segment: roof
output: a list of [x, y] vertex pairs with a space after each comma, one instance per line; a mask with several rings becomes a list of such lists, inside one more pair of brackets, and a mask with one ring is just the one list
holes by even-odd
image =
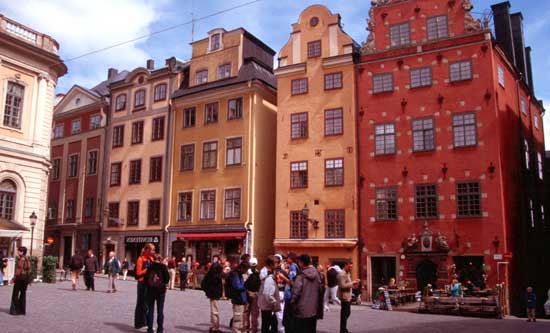
[[241, 67], [237, 76], [228, 79], [215, 81], [213, 82], [187, 88], [179, 89], [173, 94], [173, 98], [179, 98], [177, 97], [187, 96], [209, 90], [246, 82], [254, 80], [258, 80], [275, 89], [277, 89], [277, 82], [272, 70], [267, 68], [252, 58], [244, 60], [246, 61]]
[[[218, 28], [224, 31], [224, 35], [225, 34], [227, 34], [232, 33], [236, 31], [240, 31], [243, 32], [244, 36], [262, 48], [267, 52], [273, 55], [277, 54], [274, 50], [258, 38], [244, 28], [240, 27], [229, 31], [225, 31], [226, 30], [222, 28]], [[189, 43], [192, 45], [203, 41], [208, 39], [210, 37], [206, 37], [199, 40]], [[214, 29], [210, 32], [217, 30], [219, 30], [218, 29]]]
[[99, 96], [108, 96], [110, 93], [108, 86], [110, 83], [122, 80], [129, 74], [129, 72], [125, 70], [123, 70], [112, 78], [103, 81], [94, 87], [90, 89], [86, 89], [90, 91], [90, 92]]

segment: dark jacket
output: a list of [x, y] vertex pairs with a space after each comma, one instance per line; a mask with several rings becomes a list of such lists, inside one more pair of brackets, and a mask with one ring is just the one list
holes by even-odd
[[222, 296], [222, 266], [218, 263], [214, 263], [209, 270], [205, 276], [201, 284], [201, 287], [205, 293], [207, 297], [212, 300], [219, 300]]
[[79, 270], [81, 270], [84, 265], [84, 257], [78, 254], [76, 254], [71, 257], [69, 265], [69, 268], [74, 271]]
[[96, 256], [86, 256], [84, 263], [85, 271], [90, 272], [98, 272], [100, 269], [98, 261]]
[[329, 288], [332, 288], [338, 286], [338, 278], [337, 280], [338, 274], [339, 273], [334, 267], [330, 267], [327, 272], [327, 284]]
[[[146, 281], [147, 291], [147, 295], [149, 299], [153, 299], [157, 297], [161, 294], [166, 293], [166, 286], [170, 279], [167, 267], [161, 263], [153, 262], [150, 267], [145, 277]], [[147, 279], [150, 274], [154, 274], [156, 272], [158, 276], [162, 279], [162, 285], [160, 289], [150, 287], [147, 283]]]
[[532, 309], [536, 308], [536, 294], [533, 292], [526, 294], [527, 307], [528, 309]]
[[244, 305], [248, 304], [247, 292], [245, 286], [243, 275], [238, 271], [232, 271], [231, 284], [235, 294], [231, 295], [231, 303], [235, 305]]
[[292, 289], [292, 293], [291, 304], [293, 304], [295, 309], [295, 317], [303, 319], [315, 317], [318, 315], [319, 300], [321, 288], [321, 280], [318, 272], [312, 265], [306, 268], [297, 276]]

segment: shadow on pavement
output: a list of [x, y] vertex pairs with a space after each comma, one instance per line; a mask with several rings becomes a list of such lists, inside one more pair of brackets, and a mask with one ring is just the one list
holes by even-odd
[[182, 330], [186, 332], [208, 332], [209, 330], [208, 328], [202, 329], [196, 328], [198, 327], [184, 326], [176, 326], [175, 328], [178, 330]]
[[121, 323], [103, 323], [107, 326], [110, 326], [122, 332], [131, 332], [133, 333], [137, 331], [133, 326], [127, 324]]
[[0, 312], [3, 313], [10, 314], [10, 310], [8, 309], [0, 308]]

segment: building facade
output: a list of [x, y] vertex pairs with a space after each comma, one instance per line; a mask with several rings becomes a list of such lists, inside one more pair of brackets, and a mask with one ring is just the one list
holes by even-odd
[[[12, 257], [16, 255], [15, 248], [19, 245], [25, 245], [33, 255], [41, 256], [44, 244], [43, 235], [47, 211], [47, 198], [48, 176], [50, 172], [50, 138], [55, 88], [58, 78], [66, 73], [67, 69], [59, 57], [59, 45], [53, 38], [0, 15], [0, 98], [1, 102], [0, 113], [0, 250], [6, 255]], [[31, 226], [30, 216], [34, 213], [37, 218], [36, 224]], [[12, 274], [10, 269], [8, 277]]]
[[109, 82], [121, 79], [127, 72], [117, 74], [111, 69], [107, 80], [90, 89], [76, 85], [60, 98], [54, 109], [52, 129], [51, 154], [52, 167], [49, 178], [48, 197], [48, 209], [45, 236], [52, 244], [46, 249], [45, 254], [57, 256], [62, 267], [68, 266], [71, 256], [77, 251], [82, 253], [90, 249], [99, 252], [100, 223], [102, 216], [102, 187], [105, 153], [105, 133], [110, 102], [108, 86]]
[[[514, 304], [512, 311], [519, 313], [520, 298], [528, 279], [525, 273], [525, 256], [533, 254], [521, 244], [542, 227], [540, 191], [542, 164], [536, 163], [544, 151], [542, 104], [535, 97], [531, 78], [529, 49], [524, 48], [521, 14], [509, 14], [509, 2], [494, 6], [495, 38], [491, 33], [487, 19], [482, 22], [472, 17], [470, 1], [394, 1], [373, 1], [368, 21], [369, 36], [362, 49], [362, 56], [358, 68], [359, 188], [361, 200], [361, 275], [368, 295], [394, 277], [400, 285], [420, 290], [429, 284], [441, 289], [456, 275], [463, 283], [470, 280], [480, 288], [503, 283]], [[522, 56], [521, 60], [513, 55], [513, 49]]]
[[325, 6], [316, 5], [307, 8], [300, 15], [298, 22], [293, 24], [290, 38], [279, 54], [279, 66], [276, 72], [278, 88], [277, 146], [276, 229], [274, 244], [277, 252], [309, 253], [315, 264], [333, 264], [346, 260], [357, 258], [358, 233], [357, 222], [359, 203], [357, 196], [356, 102], [354, 61], [359, 47], [342, 29], [340, 15], [331, 13]]
[[276, 84], [273, 72], [273, 61], [274, 51], [254, 36], [240, 28], [230, 31], [215, 29], [209, 32], [208, 37], [192, 43], [192, 56], [189, 69], [189, 84], [174, 93], [171, 125], [174, 136], [172, 150], [169, 242], [167, 252], [179, 258], [185, 256], [204, 265], [223, 253], [233, 262], [238, 262], [239, 256], [245, 252], [263, 259], [272, 252], [272, 242], [274, 231], [275, 146], [276, 126]]
[[184, 64], [174, 58], [169, 58], [163, 67], [155, 69], [153, 60], [147, 60], [147, 66], [134, 69], [122, 78], [109, 83], [111, 99], [109, 123], [107, 130], [106, 149], [107, 154], [103, 181], [105, 197], [103, 204], [103, 217], [101, 241], [103, 259], [111, 251], [115, 251], [119, 258], [127, 258], [132, 267], [145, 243], [153, 243], [159, 252], [163, 254], [164, 232], [168, 219], [166, 200], [169, 180], [167, 169], [170, 162], [169, 157], [166, 153], [170, 139], [167, 131], [170, 121], [168, 117], [171, 104], [170, 94], [178, 89], [183, 80]]

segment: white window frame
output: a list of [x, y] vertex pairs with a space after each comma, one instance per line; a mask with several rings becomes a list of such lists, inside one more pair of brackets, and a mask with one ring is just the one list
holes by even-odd
[[[71, 125], [71, 134], [77, 134], [81, 133], [82, 130], [81, 125], [81, 118], [72, 120]], [[75, 124], [78, 124], [78, 130], [75, 130]]]
[[505, 83], [504, 70], [499, 64], [497, 67], [497, 69], [498, 81], [501, 87], [502, 85], [503, 89], [505, 87]]

